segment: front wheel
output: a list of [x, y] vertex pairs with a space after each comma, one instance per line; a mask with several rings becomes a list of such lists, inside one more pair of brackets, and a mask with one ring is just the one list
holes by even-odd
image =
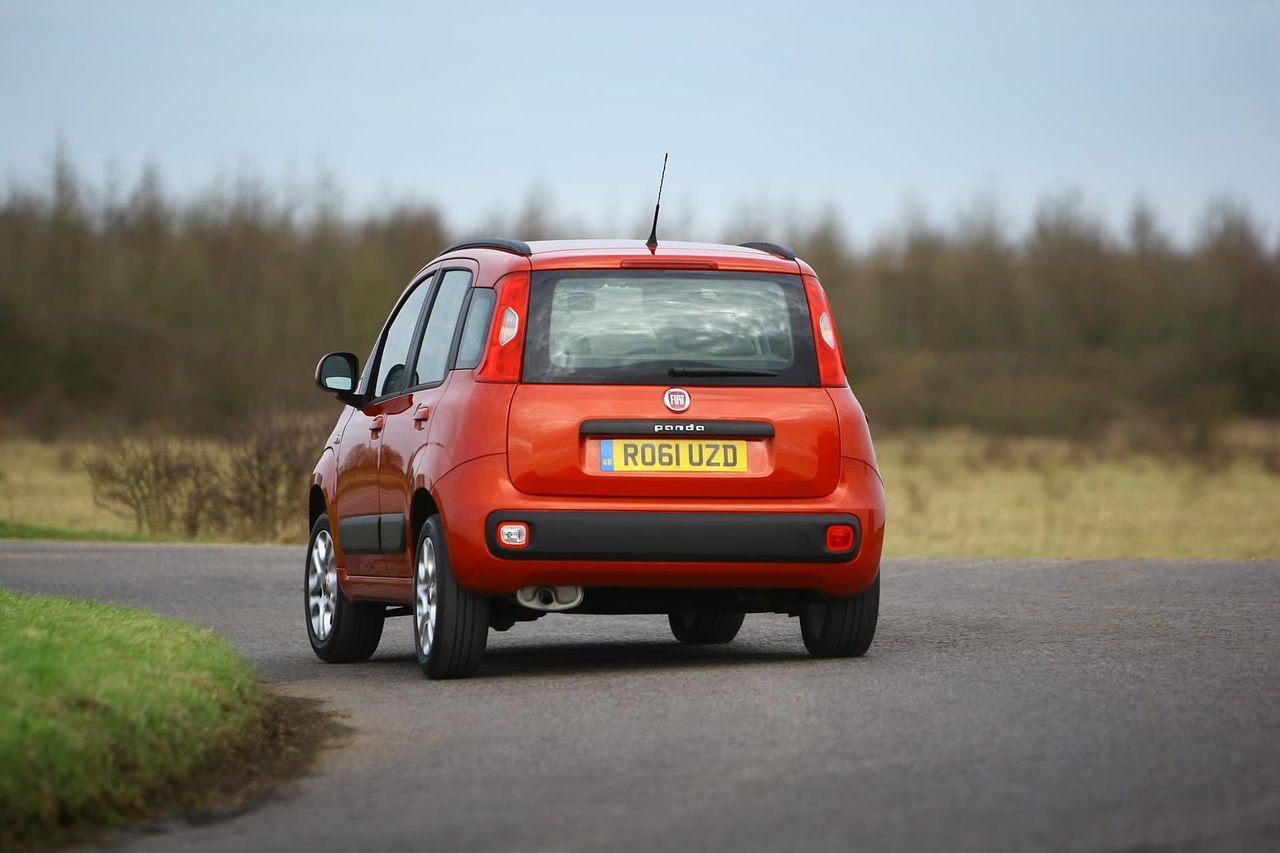
[[438, 515], [433, 515], [425, 523], [419, 536], [415, 563], [414, 640], [418, 660], [426, 676], [437, 679], [470, 677], [478, 670], [485, 650], [489, 623], [489, 599], [470, 592], [458, 585], [454, 577]]
[[878, 574], [871, 586], [860, 595], [829, 599], [804, 605], [800, 615], [801, 630], [804, 643], [811, 656], [817, 658], [855, 657], [865, 654], [872, 642], [877, 624], [880, 580]]
[[322, 513], [313, 526], [309, 542], [305, 572], [304, 597], [307, 630], [312, 649], [321, 660], [334, 663], [363, 661], [372, 656], [379, 643], [384, 623], [385, 605], [376, 603], [359, 603], [348, 600], [338, 582], [335, 547], [328, 515]]

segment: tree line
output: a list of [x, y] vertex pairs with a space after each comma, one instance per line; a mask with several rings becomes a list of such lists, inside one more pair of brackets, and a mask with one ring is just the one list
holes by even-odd
[[[834, 215], [796, 222], [728, 224], [724, 240], [783, 239], [817, 269], [832, 299], [853, 385], [878, 428], [963, 425], [990, 432], [1091, 437], [1122, 423], [1146, 425], [1188, 450], [1209, 445], [1218, 426], [1234, 418], [1280, 416], [1280, 248], [1246, 209], [1226, 201], [1210, 202], [1192, 242], [1172, 241], [1149, 206], [1136, 204], [1124, 233], [1114, 233], [1074, 195], [1045, 198], [1027, 231], [1014, 237], [992, 204], [981, 204], [946, 227], [918, 214], [866, 245], [854, 245]], [[335, 406], [310, 383], [315, 360], [325, 351], [346, 349], [365, 355], [390, 306], [413, 272], [460, 234], [431, 203], [403, 204], [355, 218], [322, 194], [304, 206], [254, 180], [240, 180], [182, 201], [167, 194], [154, 168], [123, 191], [93, 186], [59, 155], [46, 186], [9, 185], [0, 207], [0, 339], [9, 358], [0, 378], [9, 419], [40, 433], [152, 428], [187, 434], [227, 436], [267, 404], [275, 411], [312, 412]], [[558, 230], [554, 213], [534, 204], [514, 215], [509, 235], [527, 239], [580, 235]]]

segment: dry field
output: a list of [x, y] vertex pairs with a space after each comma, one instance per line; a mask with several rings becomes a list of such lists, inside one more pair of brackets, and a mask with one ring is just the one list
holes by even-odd
[[[887, 553], [895, 555], [939, 555], [1104, 558], [1110, 557], [1275, 559], [1280, 551], [1280, 426], [1252, 426], [1234, 430], [1224, 441], [1224, 450], [1210, 461], [1042, 439], [991, 438], [960, 431], [924, 432], [876, 437], [888, 497]], [[0, 440], [0, 519], [33, 526], [133, 534], [134, 521], [94, 505], [84, 465], [87, 451], [74, 445], [19, 439]]]
[[1198, 558], [1251, 559], [1280, 557], [1280, 435], [1274, 427], [1236, 430], [1215, 459], [1207, 461], [1042, 439], [989, 438], [961, 432], [911, 434], [877, 443], [888, 498], [886, 553], [901, 555], [940, 555], [1102, 558]]
[[84, 468], [85, 451], [71, 443], [48, 443], [26, 439], [7, 439], [0, 442], [0, 518], [21, 524], [78, 531], [98, 531], [128, 535], [135, 532], [135, 522], [95, 505], [91, 494], [89, 478]]

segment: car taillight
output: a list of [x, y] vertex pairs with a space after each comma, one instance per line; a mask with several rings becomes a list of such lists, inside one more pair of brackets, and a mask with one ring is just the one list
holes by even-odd
[[519, 382], [521, 375], [528, 306], [530, 275], [527, 271], [508, 274], [497, 283], [498, 294], [495, 318], [483, 360], [475, 374], [475, 380], [483, 382]]
[[846, 372], [839, 340], [829, 302], [817, 279], [806, 274], [803, 279], [813, 327], [814, 342], [817, 353], [821, 381], [824, 386], [842, 387], [847, 384]]

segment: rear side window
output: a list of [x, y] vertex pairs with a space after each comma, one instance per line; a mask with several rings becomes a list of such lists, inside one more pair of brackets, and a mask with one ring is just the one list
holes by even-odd
[[465, 321], [455, 366], [459, 369], [474, 369], [479, 365], [482, 358], [496, 297], [495, 293], [492, 289], [478, 288], [473, 290]]
[[533, 277], [523, 381], [551, 383], [813, 386], [820, 384], [807, 303], [800, 276], [747, 273], [611, 270], [542, 271]]
[[419, 350], [415, 376], [415, 384], [429, 385], [441, 382], [445, 376], [448, 357], [459, 319], [460, 310], [471, 281], [471, 272], [464, 270], [447, 270], [443, 274], [427, 323]]

